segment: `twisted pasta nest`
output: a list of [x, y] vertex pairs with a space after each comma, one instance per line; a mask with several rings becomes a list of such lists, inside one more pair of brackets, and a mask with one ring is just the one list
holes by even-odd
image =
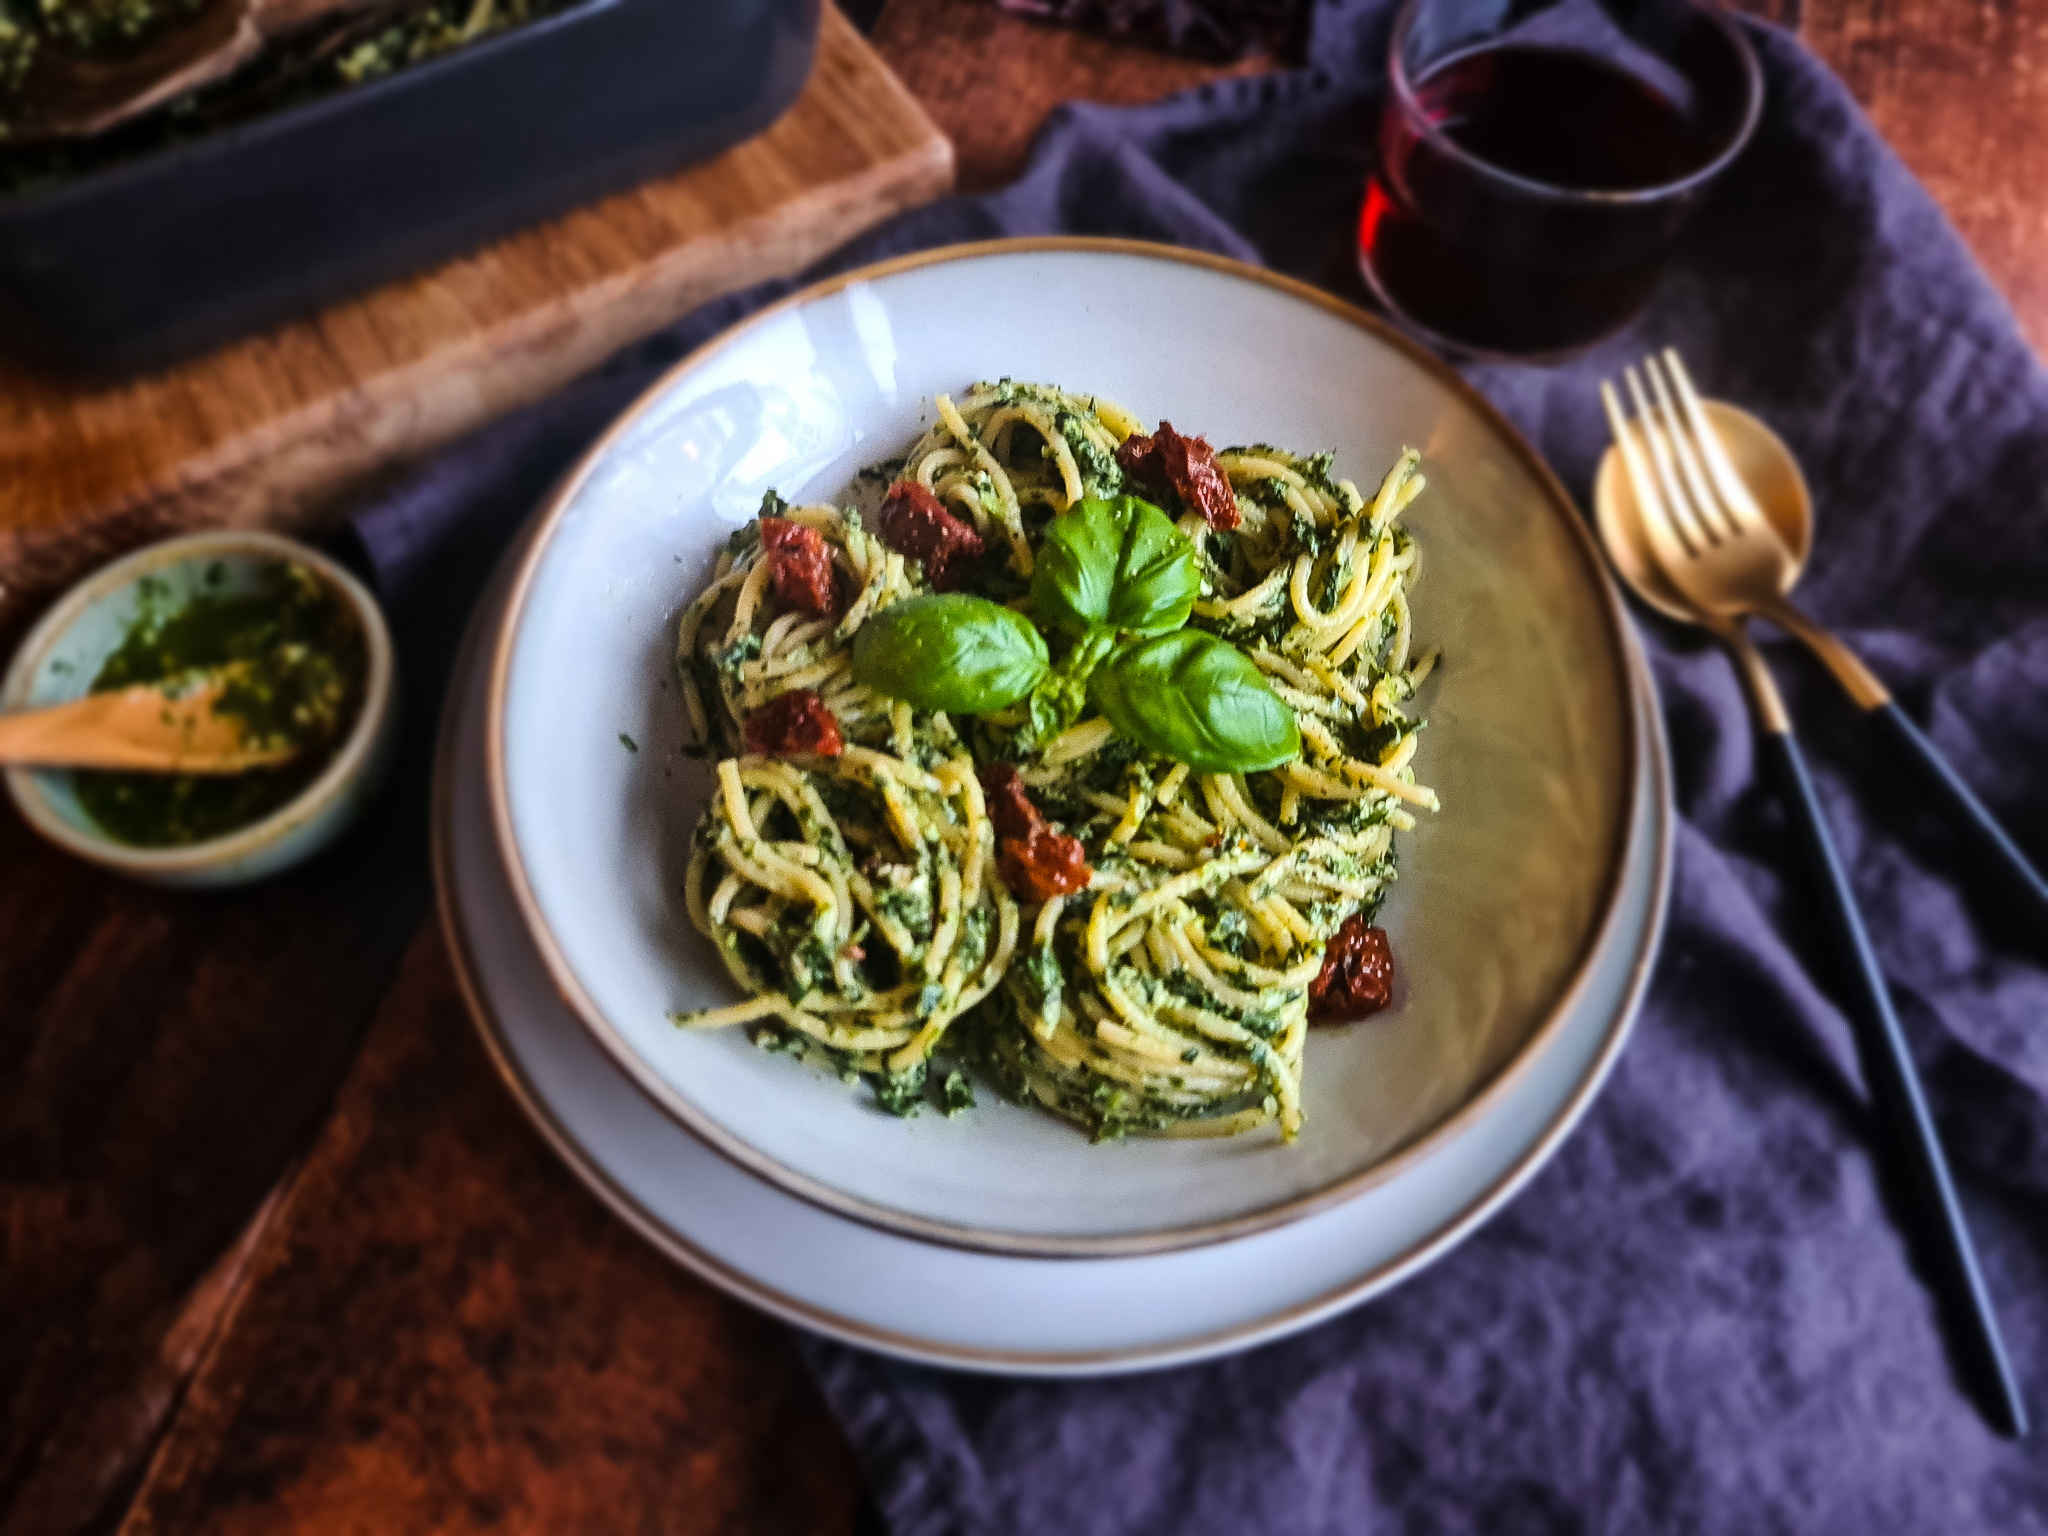
[[[1411, 768], [1420, 724], [1402, 711], [1436, 660], [1411, 657], [1410, 595], [1419, 574], [1419, 549], [1397, 521], [1423, 487], [1416, 453], [1405, 451], [1369, 499], [1332, 472], [1331, 459], [1257, 445], [1218, 452], [1242, 520], [1221, 533], [1191, 510], [1177, 524], [1197, 550], [1204, 582], [1190, 624], [1238, 645], [1297, 715], [1304, 751], [1279, 769], [1211, 775], [1136, 747], [1095, 716], [1041, 742], [1023, 705], [956, 720], [877, 695], [853, 681], [852, 640], [872, 615], [927, 590], [921, 568], [884, 544], [858, 506], [771, 509], [823, 538], [845, 606], [839, 618], [778, 610], [758, 523], [739, 532], [679, 624], [677, 670], [696, 734], [723, 757], [689, 870], [689, 910], [750, 1000], [678, 1019], [695, 1027], [747, 1023], [759, 1044], [823, 1060], [902, 1113], [923, 1099], [935, 1051], [955, 1065], [940, 1096], [949, 1111], [971, 1100], [960, 1066], [1105, 1138], [1124, 1134], [1229, 1135], [1273, 1122], [1290, 1141], [1302, 1125], [1301, 1081], [1310, 996], [1330, 937], [1358, 913], [1370, 919], [1395, 876], [1393, 834], [1438, 803]], [[937, 419], [902, 460], [864, 475], [865, 495], [900, 476], [926, 488], [977, 530], [989, 552], [973, 590], [1020, 608], [1046, 526], [1080, 500], [1127, 490], [1116, 449], [1142, 427], [1127, 411], [1095, 397], [1005, 380], [937, 401]], [[1086, 890], [1035, 904], [1004, 887], [976, 769], [1013, 762], [1042, 814], [1083, 843], [1093, 873]], [[816, 692], [845, 734], [843, 754], [775, 759], [746, 753], [746, 718], [795, 688]]]

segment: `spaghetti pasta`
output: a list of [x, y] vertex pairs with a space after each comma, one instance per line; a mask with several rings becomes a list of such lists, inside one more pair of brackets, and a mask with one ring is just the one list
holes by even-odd
[[[745, 1024], [760, 1045], [820, 1059], [904, 1113], [933, 1094], [951, 1111], [971, 1100], [968, 1071], [1101, 1137], [1233, 1135], [1272, 1123], [1288, 1141], [1303, 1127], [1302, 1072], [1312, 999], [1333, 935], [1376, 911], [1395, 875], [1394, 834], [1439, 803], [1412, 767], [1420, 721], [1404, 712], [1437, 657], [1409, 654], [1419, 549], [1399, 520], [1423, 487], [1418, 454], [1406, 450], [1369, 497], [1333, 473], [1333, 458], [1254, 444], [1214, 455], [1238, 508], [1234, 526], [1219, 527], [1191, 502], [1173, 512], [1200, 568], [1190, 627], [1238, 648], [1299, 722], [1300, 756], [1255, 772], [1205, 772], [1132, 741], [1087, 708], [1057, 731], [1023, 702], [956, 719], [883, 696], [855, 681], [853, 639], [874, 616], [929, 591], [923, 567], [883, 541], [871, 506], [763, 507], [819, 537], [832, 567], [836, 617], [780, 607], [759, 520], [740, 530], [678, 625], [676, 667], [694, 731], [721, 760], [688, 868], [687, 905], [748, 1000], [677, 1020], [693, 1028]], [[937, 400], [936, 420], [906, 455], [863, 482], [911, 482], [975, 532], [987, 553], [968, 583], [974, 594], [1029, 612], [1030, 580], [1049, 526], [1084, 502], [1134, 490], [1118, 452], [1141, 428], [1128, 411], [1093, 396], [1005, 380]], [[1034, 811], [1086, 853], [1086, 888], [1034, 893], [1003, 856], [981, 775], [1009, 764]], [[794, 689], [817, 694], [845, 742], [773, 756], [749, 749], [749, 718]], [[1079, 645], [1053, 636], [1055, 675]]]

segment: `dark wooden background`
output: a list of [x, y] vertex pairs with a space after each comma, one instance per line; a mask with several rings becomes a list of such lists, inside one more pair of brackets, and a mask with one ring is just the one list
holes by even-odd
[[[125, 884], [56, 855], [0, 807], [0, 1536], [88, 1533], [722, 1531], [831, 1533], [871, 1526], [853, 1457], [778, 1326], [672, 1269], [587, 1196], [526, 1126], [475, 1042], [429, 909], [424, 783], [435, 685], [461, 614], [394, 613], [420, 660], [405, 761], [367, 823], [314, 865], [249, 893], [180, 897]], [[1959, 226], [2041, 347], [2048, 329], [2048, 0], [1812, 0], [1785, 18], [1837, 69]], [[874, 42], [956, 144], [963, 187], [991, 187], [1014, 175], [1044, 114], [1065, 98], [1140, 102], [1227, 72], [1017, 21], [973, 0], [865, 0]]]

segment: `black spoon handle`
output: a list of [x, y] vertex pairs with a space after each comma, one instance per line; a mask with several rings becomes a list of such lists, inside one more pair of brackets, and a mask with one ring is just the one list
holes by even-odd
[[1798, 744], [1788, 728], [1764, 730], [1759, 750], [1799, 841], [1848, 993], [1848, 1013], [1871, 1094], [1880, 1138], [1910, 1173], [1910, 1194], [1929, 1257], [1936, 1263], [1957, 1321], [1966, 1328], [1973, 1352], [1996, 1386], [2002, 1431], [2017, 1438], [2028, 1433], [2027, 1412], [1920, 1080]]
[[2048, 883], [1943, 756], [1895, 702], [1888, 701], [1866, 711], [1888, 743], [1910, 765], [1926, 790], [1942, 802], [1967, 837], [1964, 848], [1975, 874], [2013, 884], [2031, 895], [2037, 917], [2048, 925]]

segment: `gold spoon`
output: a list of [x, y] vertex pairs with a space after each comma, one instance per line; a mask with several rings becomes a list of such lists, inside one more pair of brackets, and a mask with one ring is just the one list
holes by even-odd
[[232, 666], [198, 679], [137, 686], [95, 694], [48, 709], [0, 716], [0, 766], [81, 768], [215, 775], [235, 774], [282, 763], [295, 755], [296, 748], [258, 747], [248, 742], [246, 722], [236, 716], [219, 712], [216, 705], [242, 669]]
[[1793, 454], [1762, 422], [1729, 404], [1700, 399], [1675, 350], [1646, 364], [1654, 408], [1629, 369], [1640, 420], [1656, 415], [1666, 430], [1638, 440], [1652, 477], [1677, 520], [1608, 519], [1617, 509], [1634, 504], [1622, 455], [1610, 450], [1600, 465], [1594, 500], [1603, 538], [1626, 578], [1651, 605], [1674, 617], [1696, 622], [1702, 613], [1724, 620], [1761, 616], [1805, 643], [1833, 674], [1895, 754], [1915, 773], [1931, 800], [1950, 815], [1978, 872], [2025, 895], [2041, 923], [2048, 924], [2048, 884], [1996, 819], [1848, 646], [1793, 606], [1789, 599], [1812, 547], [1812, 500]]
[[[1633, 367], [1626, 375], [1639, 415], [1629, 422], [1610, 383], [1600, 389], [1615, 440], [1594, 479], [1596, 520], [1603, 545], [1622, 579], [1655, 609], [1713, 632], [1732, 652], [1760, 717], [1759, 756], [1773, 781], [1810, 871], [1820, 919], [1833, 945], [1845, 995], [1839, 998], [1854, 1033], [1881, 1144], [1898, 1157], [1911, 1178], [1909, 1211], [1967, 1349], [1995, 1393], [1995, 1425], [2016, 1439], [2028, 1433], [2028, 1414], [1913, 1059], [1778, 690], [1742, 620], [1783, 597], [1810, 543], [1809, 506], [1790, 455], [1769, 431], [1734, 408], [1705, 402], [1687, 416], [1671, 405], [1672, 390], [1656, 379], [1660, 410], [1652, 411]], [[1695, 427], [1726, 436], [1717, 446], [1731, 464], [1747, 463], [1764, 491], [1799, 491], [1757, 500], [1757, 516], [1738, 534], [1714, 526], [1715, 511], [1695, 499], [1702, 477], [1699, 440], [1678, 441]], [[1785, 560], [1753, 549], [1720, 553], [1724, 543], [1782, 538]], [[1696, 460], [1689, 468], [1679, 458], [1689, 448]]]
[[96, 136], [165, 102], [232, 75], [278, 41], [328, 17], [389, 7], [394, 0], [204, 0], [197, 10], [154, 35], [138, 49], [101, 54], [79, 52], [54, 43], [38, 47], [14, 97], [0, 102], [5, 141], [14, 144]]

